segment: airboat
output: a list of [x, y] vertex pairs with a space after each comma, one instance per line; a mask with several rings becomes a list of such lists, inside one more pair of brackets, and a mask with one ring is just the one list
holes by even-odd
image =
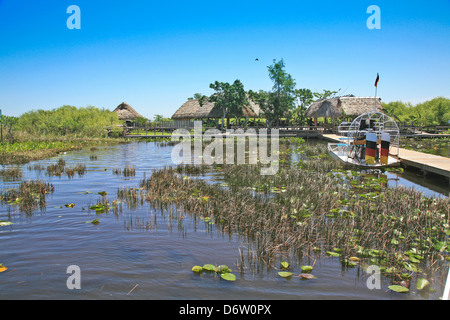
[[400, 135], [397, 123], [390, 117], [374, 108], [374, 110], [360, 115], [352, 122], [343, 122], [338, 126], [339, 139], [339, 143], [329, 143], [328, 147], [330, 155], [347, 164], [368, 168], [392, 167], [400, 165], [399, 154], [399, 141]]

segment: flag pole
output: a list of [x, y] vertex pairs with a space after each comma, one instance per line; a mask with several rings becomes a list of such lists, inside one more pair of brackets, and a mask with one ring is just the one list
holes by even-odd
[[377, 109], [376, 99], [377, 95], [377, 87], [379, 80], [379, 75], [377, 72], [377, 77], [375, 83], [375, 90], [374, 105], [374, 110], [376, 113]]

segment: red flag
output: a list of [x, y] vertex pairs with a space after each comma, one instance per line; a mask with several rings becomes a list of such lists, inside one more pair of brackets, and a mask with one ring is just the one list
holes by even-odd
[[376, 88], [379, 81], [379, 75], [377, 72], [377, 77], [375, 82], [375, 86]]

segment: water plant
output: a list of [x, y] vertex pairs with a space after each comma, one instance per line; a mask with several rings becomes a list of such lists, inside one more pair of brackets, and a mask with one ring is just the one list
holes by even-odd
[[[218, 169], [204, 166], [196, 168], [178, 167], [155, 171], [150, 178], [140, 182], [146, 193], [146, 200], [152, 205], [162, 208], [171, 208], [174, 203], [181, 214], [186, 212], [208, 223], [214, 222], [215, 226], [224, 233], [241, 235], [251, 240], [257, 261], [266, 265], [281, 255], [293, 255], [299, 258], [320, 256], [322, 253], [338, 259], [346, 268], [355, 267], [362, 263], [378, 264], [384, 275], [395, 278], [407, 273], [418, 274], [432, 268], [443, 268], [442, 259], [446, 257], [450, 245], [448, 241], [450, 204], [447, 198], [427, 198], [419, 192], [404, 187], [388, 188], [386, 178], [380, 173], [361, 174], [355, 171], [339, 169], [327, 170], [299, 170], [294, 166], [285, 166], [275, 176], [261, 176], [258, 166], [248, 165], [221, 165], [219, 169], [226, 183], [210, 184], [201, 179], [187, 178], [185, 174], [190, 171], [196, 174]], [[304, 266], [303, 275], [311, 271], [310, 266]]]
[[113, 168], [112, 171], [114, 175], [123, 175], [124, 177], [128, 177], [135, 176], [135, 170], [134, 166], [127, 166], [122, 169], [118, 168]]
[[17, 188], [2, 191], [0, 194], [0, 200], [5, 203], [11, 206], [17, 206], [20, 212], [31, 214], [35, 209], [39, 207], [41, 211], [45, 211], [46, 201], [46, 196], [49, 194], [54, 192], [54, 188], [52, 184], [46, 183], [39, 180], [22, 181]]
[[195, 273], [199, 273], [206, 272], [214, 273], [221, 276], [222, 279], [229, 281], [233, 281], [237, 280], [235, 275], [231, 273], [232, 271], [228, 266], [224, 265], [214, 266], [216, 265], [210, 264], [206, 264], [202, 266], [195, 265], [197, 266], [192, 267], [192, 271]]
[[15, 167], [11, 167], [9, 168], [5, 168], [0, 170], [0, 178], [1, 176], [3, 180], [9, 181], [18, 180], [22, 178], [22, 173], [23, 175], [21, 168]]

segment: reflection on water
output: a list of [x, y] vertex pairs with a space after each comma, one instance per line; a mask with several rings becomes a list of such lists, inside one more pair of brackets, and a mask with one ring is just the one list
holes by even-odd
[[[140, 143], [136, 142], [73, 152], [51, 159], [39, 161], [22, 166], [22, 180], [41, 179], [54, 185], [54, 192], [47, 195], [45, 208], [28, 215], [17, 212], [16, 207], [6, 204], [0, 206], [0, 220], [11, 221], [12, 225], [0, 227], [0, 239], [2, 246], [0, 253], [0, 262], [9, 269], [0, 274], [1, 286], [0, 297], [4, 299], [224, 299], [396, 299], [421, 298], [421, 295], [405, 295], [390, 293], [385, 290], [369, 290], [366, 285], [367, 275], [358, 267], [341, 272], [341, 265], [338, 259], [326, 257], [306, 264], [314, 264], [314, 273], [318, 279], [302, 281], [297, 278], [286, 280], [277, 275], [278, 269], [269, 267], [258, 273], [247, 272], [239, 273], [237, 266], [242, 253], [251, 247], [247, 240], [235, 235], [223, 235], [212, 226], [187, 215], [180, 221], [163, 214], [160, 210], [146, 205], [131, 209], [123, 205], [121, 211], [98, 213], [88, 208], [103, 199], [115, 200], [119, 187], [137, 187], [140, 180], [151, 175], [153, 170], [172, 165], [171, 156], [171, 147], [160, 146], [156, 143]], [[228, 265], [237, 275], [238, 281], [229, 283], [211, 274], [196, 274], [191, 271], [192, 266], [207, 264]], [[62, 157], [68, 167], [81, 163], [86, 164], [86, 174], [69, 176], [48, 176], [45, 168]], [[71, 265], [78, 265], [81, 270], [81, 290], [69, 290], [66, 285], [68, 276], [67, 267]], [[401, 177], [396, 180], [388, 180], [389, 184], [413, 186], [432, 196], [437, 194], [439, 188], [418, 186], [414, 181]], [[136, 170], [134, 176], [125, 176], [112, 173], [114, 168], [123, 168], [132, 165]], [[10, 180], [2, 182], [3, 190], [15, 187], [19, 181]], [[212, 174], [204, 179], [220, 179], [220, 175]], [[397, 177], [394, 173], [387, 173], [389, 179]], [[99, 224], [89, 223], [98, 218]], [[437, 299], [439, 292], [429, 298]], [[74, 203], [73, 207], [64, 205]]]

